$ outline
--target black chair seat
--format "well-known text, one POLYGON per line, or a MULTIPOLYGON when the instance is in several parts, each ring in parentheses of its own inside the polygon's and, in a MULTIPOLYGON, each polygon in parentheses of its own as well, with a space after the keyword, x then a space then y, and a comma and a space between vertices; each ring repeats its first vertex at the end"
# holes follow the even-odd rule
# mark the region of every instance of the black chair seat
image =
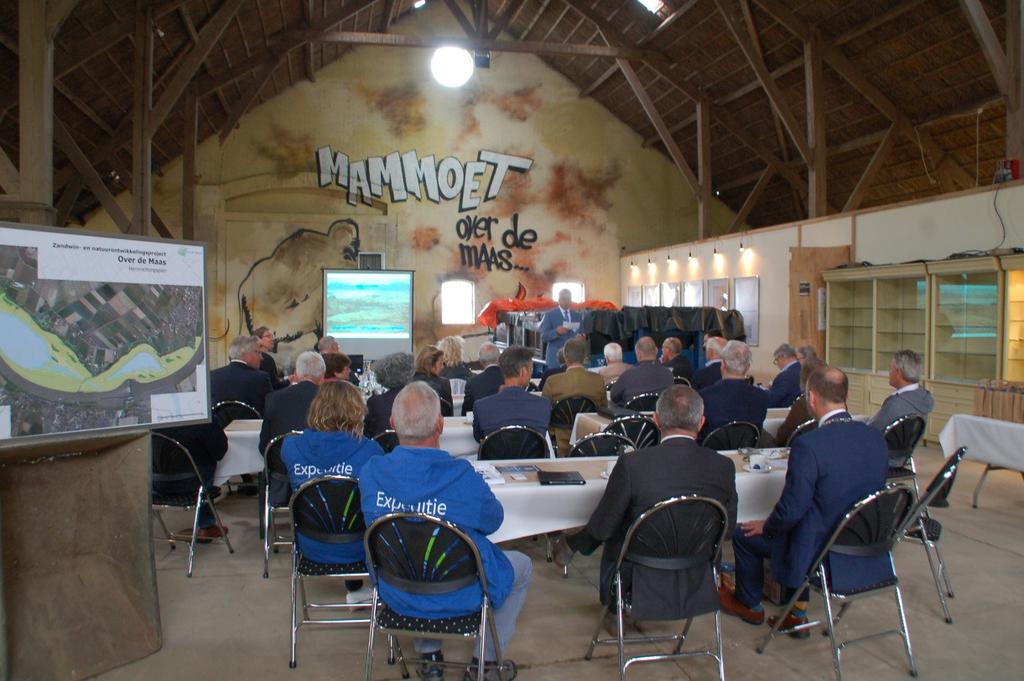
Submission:
MULTIPOLYGON (((924 524, 927 537, 928 540, 934 543, 940 541, 942 530, 942 526, 940 522, 930 517, 922 518, 924 524)), ((914 524, 907 532, 907 536, 920 541, 921 539, 920 525, 914 524)))
POLYGON ((152 496, 152 504, 158 506, 165 506, 183 508, 194 507, 196 500, 196 494, 158 494, 154 493, 152 496))
POLYGON ((908 467, 895 467, 897 468, 889 467, 886 478, 890 480, 895 479, 913 478, 917 476, 914 471, 908 467))
POLYGON ((885 588, 893 587, 898 585, 898 577, 893 577, 880 582, 851 589, 840 591, 834 589, 830 592, 834 595, 842 597, 850 597, 869 592, 885 588))
POLYGON ((429 619, 402 615, 391 609, 381 602, 378 606, 378 627, 385 629, 393 629, 426 633, 460 635, 470 636, 478 634, 480 626, 480 611, 466 615, 445 618, 429 619))
POLYGON ((364 561, 347 564, 323 563, 308 558, 304 556, 300 556, 298 567, 298 574, 305 576, 315 576, 336 575, 359 574, 367 572, 367 567, 364 561))

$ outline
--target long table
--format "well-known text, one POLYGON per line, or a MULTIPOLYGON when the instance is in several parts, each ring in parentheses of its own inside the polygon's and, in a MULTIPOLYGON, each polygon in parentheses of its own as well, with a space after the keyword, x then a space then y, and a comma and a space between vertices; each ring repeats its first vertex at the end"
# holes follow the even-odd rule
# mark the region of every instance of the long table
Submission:
POLYGON ((961 447, 967 447, 965 458, 985 463, 986 467, 975 489, 973 497, 973 506, 977 508, 979 496, 989 470, 1008 469, 1024 473, 1024 451, 1020 446, 1020 440, 1024 438, 1024 424, 964 414, 954 414, 940 432, 939 441, 945 456, 950 456, 961 447))

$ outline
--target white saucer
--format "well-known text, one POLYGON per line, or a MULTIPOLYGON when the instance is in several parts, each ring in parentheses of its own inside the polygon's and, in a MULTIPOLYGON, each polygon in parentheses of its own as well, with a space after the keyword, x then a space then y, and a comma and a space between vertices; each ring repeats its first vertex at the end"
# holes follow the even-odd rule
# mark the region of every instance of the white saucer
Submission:
POLYGON ((763 469, 755 469, 751 468, 749 463, 743 465, 744 470, 752 473, 763 474, 771 472, 772 468, 770 465, 763 469))

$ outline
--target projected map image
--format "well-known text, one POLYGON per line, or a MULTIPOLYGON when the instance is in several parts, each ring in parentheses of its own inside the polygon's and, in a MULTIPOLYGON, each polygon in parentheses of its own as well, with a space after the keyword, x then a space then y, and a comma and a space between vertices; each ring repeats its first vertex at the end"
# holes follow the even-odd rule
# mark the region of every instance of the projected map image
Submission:
POLYGON ((328 274, 326 285, 325 333, 340 338, 371 338, 390 339, 409 338, 412 332, 412 321, 410 314, 411 279, 408 273, 397 273, 393 275, 375 272, 371 279, 359 272, 351 273, 333 272, 328 274))
POLYGON ((0 423, 11 432, 1 434, 8 437, 54 432, 84 430, 153 422, 151 396, 196 391, 196 367, 204 361, 204 314, 202 287, 128 283, 105 283, 38 278, 37 248, 0 244, 0 414, 0 423))

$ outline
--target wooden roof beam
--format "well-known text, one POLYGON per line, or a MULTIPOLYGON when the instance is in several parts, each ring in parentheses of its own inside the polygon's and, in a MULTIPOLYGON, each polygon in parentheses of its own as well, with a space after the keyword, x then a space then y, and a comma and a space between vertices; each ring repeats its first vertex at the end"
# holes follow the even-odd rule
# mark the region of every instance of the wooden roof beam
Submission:
POLYGON ((505 31, 519 13, 524 4, 525 0, 509 0, 500 11, 492 28, 487 32, 486 37, 489 39, 497 39, 503 31, 505 31))
POLYGON ((521 41, 517 42, 435 36, 424 36, 335 31, 322 34, 314 40, 321 42, 413 48, 434 48, 442 46, 450 46, 461 47, 470 51, 486 51, 573 56, 597 56, 616 59, 642 59, 648 55, 647 51, 636 48, 626 48, 586 44, 521 41))
POLYGON ((871 187, 878 172, 886 160, 894 145, 896 134, 896 125, 891 125, 884 135, 880 143, 851 193, 843 209, 843 213, 855 210, 860 206, 871 187))
POLYGON ((54 120, 54 140, 75 167, 86 185, 122 232, 127 233, 132 233, 132 221, 125 213, 90 162, 88 158, 75 141, 69 132, 60 121, 54 120))
POLYGON ((48 0, 46 10, 46 29, 48 38, 52 41, 59 31, 64 22, 80 0, 48 0))
POLYGON ((473 38, 479 37, 476 26, 463 12, 455 0, 443 0, 452 16, 454 17, 468 37, 473 38))
POLYGON ((736 214, 726 233, 729 234, 739 229, 748 218, 750 213, 774 176, 775 170, 772 166, 768 166, 758 174, 756 183, 748 195, 740 209, 736 214))
POLYGON ((288 53, 283 53, 279 55, 269 54, 263 66, 254 74, 253 82, 243 91, 241 96, 236 102, 234 108, 230 111, 227 119, 221 129, 219 135, 220 145, 224 144, 231 132, 238 124, 241 118, 249 109, 273 73, 281 64, 286 57, 288 53))
POLYGON ((1006 53, 994 31, 990 21, 980 0, 960 0, 960 5, 979 44, 997 85, 1002 93, 1009 96, 1012 88, 1012 81, 1009 62, 1006 53))
POLYGON ((0 185, 8 195, 17 195, 19 189, 20 175, 17 168, 3 149, 0 147, 0 185))

